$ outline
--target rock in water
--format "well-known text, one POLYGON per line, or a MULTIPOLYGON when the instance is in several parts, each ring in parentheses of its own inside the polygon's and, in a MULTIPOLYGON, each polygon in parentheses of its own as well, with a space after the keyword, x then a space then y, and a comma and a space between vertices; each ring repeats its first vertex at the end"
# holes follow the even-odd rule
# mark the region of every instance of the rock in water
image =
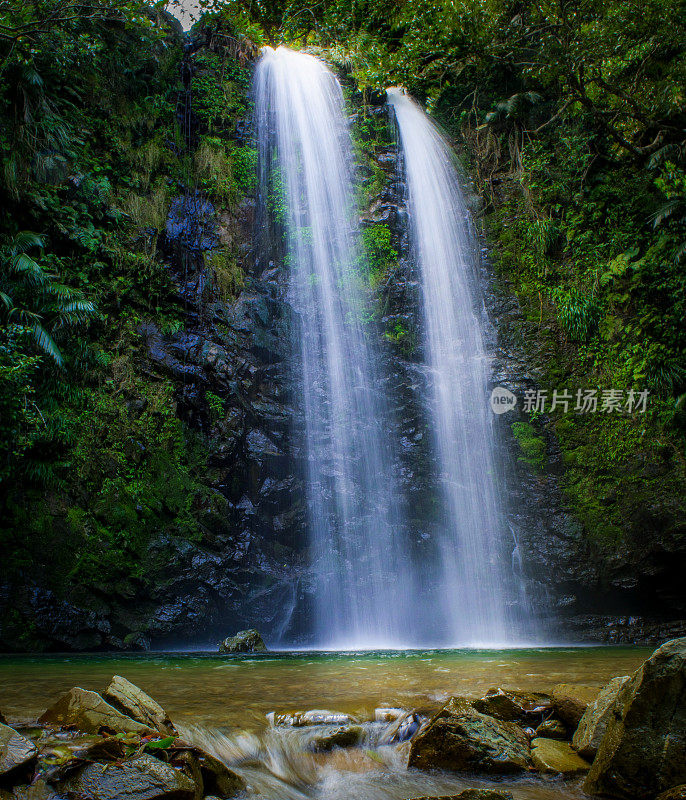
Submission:
POLYGON ((532 759, 534 767, 541 772, 568 775, 573 775, 589 771, 590 764, 580 757, 567 742, 542 738, 532 740, 532 759))
POLYGON ((660 794, 655 800, 686 800, 686 784, 681 784, 683 785, 676 786, 660 794))
POLYGON ((583 787, 586 792, 620 798, 641 798, 652 797, 680 784, 686 783, 686 637, 667 642, 657 649, 621 689, 594 761, 583 787))
POLYGON ((310 743, 310 748, 315 752, 329 752, 335 748, 344 748, 358 746, 364 738, 364 729, 360 726, 351 726, 349 727, 340 727, 329 732, 313 738, 310 743))
POLYGON ((560 720, 554 719, 550 719, 541 723, 535 730, 536 736, 543 738, 563 740, 567 739, 567 730, 565 724, 560 720))
POLYGON ((513 800, 513 796, 510 791, 502 790, 498 790, 474 787, 466 789, 456 795, 435 797, 427 796, 419 798, 413 800, 513 800))
POLYGON ((91 763, 59 785, 60 794, 85 800, 166 800, 194 800, 196 793, 196 785, 184 773, 145 753, 133 759, 119 763, 91 763))
POLYGON ((20 734, 12 728, 0 723, 0 777, 4 779, 24 772, 28 772, 37 755, 37 748, 31 741, 20 734))
POLYGON ((582 757, 592 760, 596 754, 621 689, 630 679, 628 675, 612 679, 602 690, 594 702, 589 705, 581 719, 572 740, 572 745, 582 757))
POLYGON ((530 766, 530 751, 527 737, 515 723, 501 721, 480 713, 462 698, 452 698, 412 740, 408 765, 422 769, 444 769, 454 771, 482 772, 489 774, 503 774, 521 771, 530 766))
POLYGON ((142 724, 155 728, 158 732, 169 735, 173 735, 177 733, 169 717, 162 707, 146 693, 123 677, 115 675, 102 695, 103 699, 110 703, 113 707, 142 724))
POLYGON ((97 733, 103 728, 117 732, 135 733, 144 735, 156 732, 151 726, 143 724, 122 713, 104 700, 101 696, 94 692, 75 687, 64 695, 39 718, 38 722, 62 726, 73 725, 80 731, 88 733, 97 733))
POLYGON ((489 689, 484 697, 473 702, 473 707, 480 712, 504 721, 520 721, 528 718, 534 713, 534 709, 538 710, 540 720, 540 714, 543 708, 550 705, 549 699, 544 695, 533 693, 529 693, 499 688, 489 689))
POLYGON ((267 648, 259 632, 255 629, 247 629, 249 630, 240 631, 233 636, 227 638, 219 644, 219 652, 224 653, 241 653, 266 652, 267 648))
POLYGON ((566 684, 558 684, 553 689, 551 694, 552 704, 559 717, 573 729, 577 727, 586 709, 596 698, 599 692, 598 688, 589 686, 566 684))

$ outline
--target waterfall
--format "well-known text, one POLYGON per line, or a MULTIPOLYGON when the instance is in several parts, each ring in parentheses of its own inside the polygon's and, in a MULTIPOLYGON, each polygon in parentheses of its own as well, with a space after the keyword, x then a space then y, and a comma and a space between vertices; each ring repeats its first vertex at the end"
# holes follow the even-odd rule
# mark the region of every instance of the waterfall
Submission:
POLYGON ((405 173, 411 240, 421 285, 425 351, 430 371, 431 389, 426 408, 435 434, 434 440, 444 504, 443 534, 438 544, 441 564, 437 602, 442 602, 449 642, 466 645, 514 643, 523 637, 527 620, 526 600, 513 573, 511 534, 499 499, 492 414, 488 403, 489 358, 483 334, 488 324, 479 282, 479 253, 470 217, 449 147, 423 110, 401 90, 389 89, 388 98, 395 115, 405 173))
POLYGON ((314 602, 314 643, 320 647, 345 648, 401 646, 411 640, 412 610, 408 605, 416 590, 402 523, 404 516, 394 477, 387 405, 381 387, 379 357, 366 332, 364 274, 353 188, 352 151, 341 87, 332 73, 316 58, 281 47, 264 49, 255 74, 256 123, 259 146, 261 203, 272 211, 264 223, 272 232, 280 230, 284 241, 283 261, 288 266, 290 302, 297 315, 295 359, 299 406, 303 416, 302 447, 305 466, 314 602))

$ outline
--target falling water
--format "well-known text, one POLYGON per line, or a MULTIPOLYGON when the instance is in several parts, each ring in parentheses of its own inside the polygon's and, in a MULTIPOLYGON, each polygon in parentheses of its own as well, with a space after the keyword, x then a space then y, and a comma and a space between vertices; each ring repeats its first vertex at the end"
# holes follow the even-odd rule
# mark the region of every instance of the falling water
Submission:
POLYGON ((395 114, 406 175, 411 236, 421 284, 426 353, 431 373, 430 411, 445 507, 443 538, 439 544, 442 568, 440 597, 451 643, 468 645, 504 643, 520 640, 526 615, 512 570, 511 537, 498 497, 493 441, 492 416, 488 401, 489 362, 484 337, 487 321, 478 279, 479 254, 470 226, 470 217, 449 147, 422 109, 400 90, 390 89, 387 96, 395 114))
POLYGON ((315 644, 336 648, 398 646, 408 642, 410 613, 404 598, 413 596, 412 573, 404 548, 401 505, 394 481, 388 431, 388 410, 380 390, 378 358, 365 336, 365 301, 352 182, 352 152, 341 87, 332 73, 315 57, 282 48, 265 48, 255 75, 256 118, 259 143, 261 195, 285 233, 285 260, 290 270, 290 301, 298 317, 298 380, 304 424, 304 447, 315 600, 315 644))

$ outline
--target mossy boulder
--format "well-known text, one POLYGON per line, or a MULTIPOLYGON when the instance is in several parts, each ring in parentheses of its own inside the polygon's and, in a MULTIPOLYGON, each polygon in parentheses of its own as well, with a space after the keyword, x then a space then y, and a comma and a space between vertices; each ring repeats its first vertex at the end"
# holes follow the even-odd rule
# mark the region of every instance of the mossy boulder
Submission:
POLYGON ((104 700, 98 693, 75 687, 64 695, 39 718, 38 722, 45 724, 63 726, 74 726, 80 731, 87 733, 98 733, 103 729, 120 733, 135 733, 144 735, 157 732, 151 726, 135 720, 115 708, 104 700))
POLYGON ((235 635, 228 637, 219 644, 219 652, 235 654, 242 653, 267 652, 267 648, 259 632, 255 629, 247 629, 236 633, 235 635))
POLYGON ((413 739, 411 744, 408 765, 421 769, 442 769, 459 772, 480 772, 490 774, 503 774, 521 772, 530 766, 530 751, 527 737, 515 723, 502 721, 481 713, 472 707, 468 701, 462 698, 452 698, 413 739))
POLYGON ((652 797, 673 787, 686 783, 686 637, 670 641, 658 648, 621 689, 590 771, 583 787, 586 792, 620 798, 641 798, 652 797))
POLYGON ((629 676, 620 676, 612 679, 601 691, 595 701, 588 706, 580 721, 572 740, 572 745, 582 757, 593 760, 597 752, 611 716, 621 689, 630 680, 629 676))
POLYGON ((567 742, 543 738, 536 738, 531 742, 533 767, 541 772, 568 775, 574 775, 588 771, 591 765, 578 755, 567 742))

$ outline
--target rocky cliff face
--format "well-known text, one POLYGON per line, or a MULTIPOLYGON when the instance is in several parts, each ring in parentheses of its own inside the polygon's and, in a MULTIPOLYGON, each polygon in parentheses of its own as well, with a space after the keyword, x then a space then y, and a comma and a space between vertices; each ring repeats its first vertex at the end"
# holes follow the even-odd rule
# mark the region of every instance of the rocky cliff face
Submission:
MULTIPOLYGON (((228 208, 213 203, 208 192, 188 184, 172 200, 156 254, 174 288, 176 305, 183 310, 183 325, 171 331, 152 315, 138 323, 135 370, 145 381, 170 381, 175 415, 201 451, 204 490, 188 494, 189 509, 200 531, 186 537, 160 519, 141 556, 136 578, 104 582, 101 589, 75 584, 47 589, 38 572, 0 587, 5 624, 0 639, 5 650, 40 646, 49 650, 137 648, 214 644, 231 629, 258 626, 268 641, 305 642, 310 608, 303 467, 296 434, 302 423, 294 396, 290 363, 295 319, 286 294, 287 273, 277 257, 255 248, 255 192, 228 208), (232 252, 243 284, 227 298, 216 254, 232 252)), ((686 626, 678 617, 684 602, 668 558, 661 560, 659 540, 641 550, 645 558, 630 552, 597 558, 560 489, 564 469, 560 450, 549 426, 530 427, 522 415, 505 414, 496 419, 503 464, 503 484, 512 538, 507 548, 550 637, 647 643, 684 633, 686 626), (655 589, 675 620, 665 623, 649 601, 655 589), (594 614, 601 605, 609 614, 594 614)), ((364 235, 390 231, 389 245, 401 256, 379 268, 372 333, 383 343, 389 393, 394 399, 400 447, 395 468, 411 512, 410 527, 416 554, 429 554, 439 515, 430 431, 421 406, 427 383, 419 332, 419 288, 408 247, 407 220, 395 146, 383 137, 366 150, 360 166, 368 184, 374 178, 361 219, 364 235)), ((523 338, 532 334, 505 279, 496 278, 484 248, 481 277, 492 325, 493 385, 504 386, 520 396, 542 380, 523 338)), ((188 61, 212 45, 211 35, 187 49, 180 116, 190 149, 198 148, 193 121, 185 105, 193 90, 193 70, 188 61)), ((383 97, 372 97, 372 105, 353 120, 353 129, 370 118, 378 131, 387 126, 383 97)), ((145 412, 145 399, 127 399, 127 413, 134 417, 145 412)), ((244 119, 231 134, 237 145, 245 145, 249 133, 244 119)), ((55 500, 54 536, 64 529, 66 514, 55 500)), ((134 469, 138 458, 135 441, 127 457, 134 469)))

